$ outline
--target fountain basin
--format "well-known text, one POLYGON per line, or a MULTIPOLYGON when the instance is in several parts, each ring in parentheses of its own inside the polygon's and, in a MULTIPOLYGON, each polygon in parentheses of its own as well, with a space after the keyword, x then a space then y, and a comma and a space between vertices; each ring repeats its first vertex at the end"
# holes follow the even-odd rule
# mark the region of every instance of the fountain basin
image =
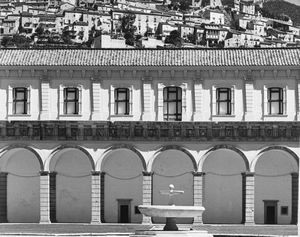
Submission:
POLYGON ((165 205, 139 205, 138 207, 141 213, 147 216, 154 217, 163 217, 184 218, 189 218, 193 217, 202 216, 203 212, 204 212, 205 208, 201 206, 185 206, 165 205))

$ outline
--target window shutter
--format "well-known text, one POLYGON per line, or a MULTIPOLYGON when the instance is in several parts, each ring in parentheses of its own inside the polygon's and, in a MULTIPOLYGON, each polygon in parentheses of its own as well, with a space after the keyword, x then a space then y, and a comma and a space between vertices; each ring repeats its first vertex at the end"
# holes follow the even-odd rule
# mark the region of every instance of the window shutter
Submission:
POLYGON ((283 87, 283 114, 286 115, 287 113, 287 98, 286 87, 283 87))
POLYGON ((235 105, 234 90, 236 88, 232 87, 230 91, 231 93, 231 115, 234 115, 235 113, 235 105))
POLYGON ((270 113, 268 103, 268 89, 265 85, 264 88, 263 98, 264 104, 264 115, 268 115, 270 113))
POLYGON ((78 114, 81 115, 82 113, 82 86, 78 86, 78 114))
POLYGON ((64 102, 65 94, 64 87, 65 86, 61 85, 59 87, 59 115, 63 115, 64 113, 64 102))
POLYGON ((31 87, 29 87, 31 86, 27 87, 27 109, 26 114, 32 114, 30 112, 30 108, 31 94, 31 87))
POLYGON ((211 110, 212 114, 212 115, 216 115, 217 114, 216 101, 216 89, 213 85, 212 90, 212 98, 211 96, 212 100, 211 102, 212 104, 212 112, 211 110))
POLYGON ((13 113, 13 88, 10 86, 8 86, 8 115, 12 115, 13 113))
POLYGON ((129 89, 129 114, 132 115, 133 113, 133 90, 132 85, 129 89))

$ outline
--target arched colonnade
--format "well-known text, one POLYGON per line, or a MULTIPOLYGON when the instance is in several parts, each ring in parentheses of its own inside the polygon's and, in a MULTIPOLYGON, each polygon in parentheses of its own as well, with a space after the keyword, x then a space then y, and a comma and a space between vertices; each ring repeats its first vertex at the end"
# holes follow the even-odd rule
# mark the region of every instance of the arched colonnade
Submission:
POLYGON ((287 224, 296 223, 297 219, 298 199, 298 157, 293 151, 284 146, 271 146, 260 149, 256 154, 254 159, 248 159, 242 151, 233 145, 216 145, 207 150, 198 160, 194 152, 178 145, 171 145, 163 146, 152 152, 152 156, 145 159, 142 151, 131 145, 125 144, 119 144, 108 147, 102 155, 96 158, 86 149, 82 146, 74 145, 61 145, 52 150, 48 157, 43 157, 37 148, 21 144, 15 144, 3 148, 0 152, 0 222, 37 222, 44 223, 59 222, 114 223, 118 222, 129 223, 159 223, 164 221, 158 218, 150 219, 140 214, 137 205, 167 204, 167 197, 160 195, 159 191, 168 188, 169 183, 174 183, 177 189, 186 191, 183 195, 176 197, 176 205, 203 205, 206 209, 202 218, 178 220, 182 223, 249 224, 287 224))

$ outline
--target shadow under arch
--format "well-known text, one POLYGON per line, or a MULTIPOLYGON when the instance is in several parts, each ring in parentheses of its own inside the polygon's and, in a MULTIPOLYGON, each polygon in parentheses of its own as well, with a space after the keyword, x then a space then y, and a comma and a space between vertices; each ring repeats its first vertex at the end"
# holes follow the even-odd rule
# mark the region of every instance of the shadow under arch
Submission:
POLYGON ((155 153, 149 161, 147 167, 147 171, 150 172, 152 171, 154 161, 155 161, 159 154, 160 154, 165 151, 170 150, 176 150, 180 151, 184 153, 189 157, 192 162, 194 169, 194 171, 197 171, 197 163, 194 157, 188 150, 181 146, 177 145, 165 145, 167 146, 163 146, 157 151, 155 153))
POLYGON ((243 160, 245 164, 246 170, 247 172, 250 171, 250 166, 247 158, 243 152, 236 147, 231 145, 223 144, 218 144, 220 145, 216 145, 207 151, 201 158, 199 162, 199 171, 202 172, 203 170, 203 165, 208 156, 213 152, 220 149, 226 149, 231 150, 235 152, 242 157, 243 160))
POLYGON ((299 158, 295 152, 284 146, 277 145, 273 145, 265 148, 259 152, 253 161, 252 161, 250 169, 251 172, 255 172, 255 167, 258 161, 263 154, 268 151, 275 150, 280 150, 285 152, 292 156, 296 162, 299 168, 299 158))
POLYGON ((0 153, 0 159, 9 151, 13 149, 15 149, 22 148, 27 150, 33 153, 38 160, 38 161, 40 165, 40 171, 44 171, 44 164, 40 155, 33 147, 23 144, 12 144, 3 148, 0 153))
POLYGON ((90 162, 92 167, 92 171, 95 171, 95 164, 93 158, 89 152, 84 148, 78 145, 66 144, 65 144, 57 147, 53 150, 47 159, 45 165, 45 170, 50 171, 50 164, 53 157, 59 152, 65 149, 77 149, 83 152, 88 158, 90 162))
POLYGON ((103 170, 103 166, 102 168, 104 162, 103 161, 108 157, 111 152, 120 149, 126 149, 130 150, 136 154, 139 158, 142 164, 143 170, 144 171, 146 171, 146 164, 145 160, 143 156, 140 152, 140 151, 136 149, 133 145, 127 144, 117 144, 110 146, 101 156, 99 160, 96 163, 96 169, 97 171, 101 171, 103 170))

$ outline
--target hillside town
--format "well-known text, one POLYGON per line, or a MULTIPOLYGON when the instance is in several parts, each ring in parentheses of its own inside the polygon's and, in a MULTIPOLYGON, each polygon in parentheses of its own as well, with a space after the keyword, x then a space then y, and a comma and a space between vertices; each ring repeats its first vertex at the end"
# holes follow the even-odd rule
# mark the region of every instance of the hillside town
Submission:
POLYGON ((284 15, 279 19, 272 19, 263 15, 261 10, 265 0, 234 0, 234 6, 223 5, 221 0, 194 0, 188 5, 188 1, 164 0, 24 0, 0 0, 0 32, 1 48, 66 48, 179 48, 193 48, 197 47, 208 48, 288 47, 300 47, 300 26, 296 26, 288 16, 284 15))

